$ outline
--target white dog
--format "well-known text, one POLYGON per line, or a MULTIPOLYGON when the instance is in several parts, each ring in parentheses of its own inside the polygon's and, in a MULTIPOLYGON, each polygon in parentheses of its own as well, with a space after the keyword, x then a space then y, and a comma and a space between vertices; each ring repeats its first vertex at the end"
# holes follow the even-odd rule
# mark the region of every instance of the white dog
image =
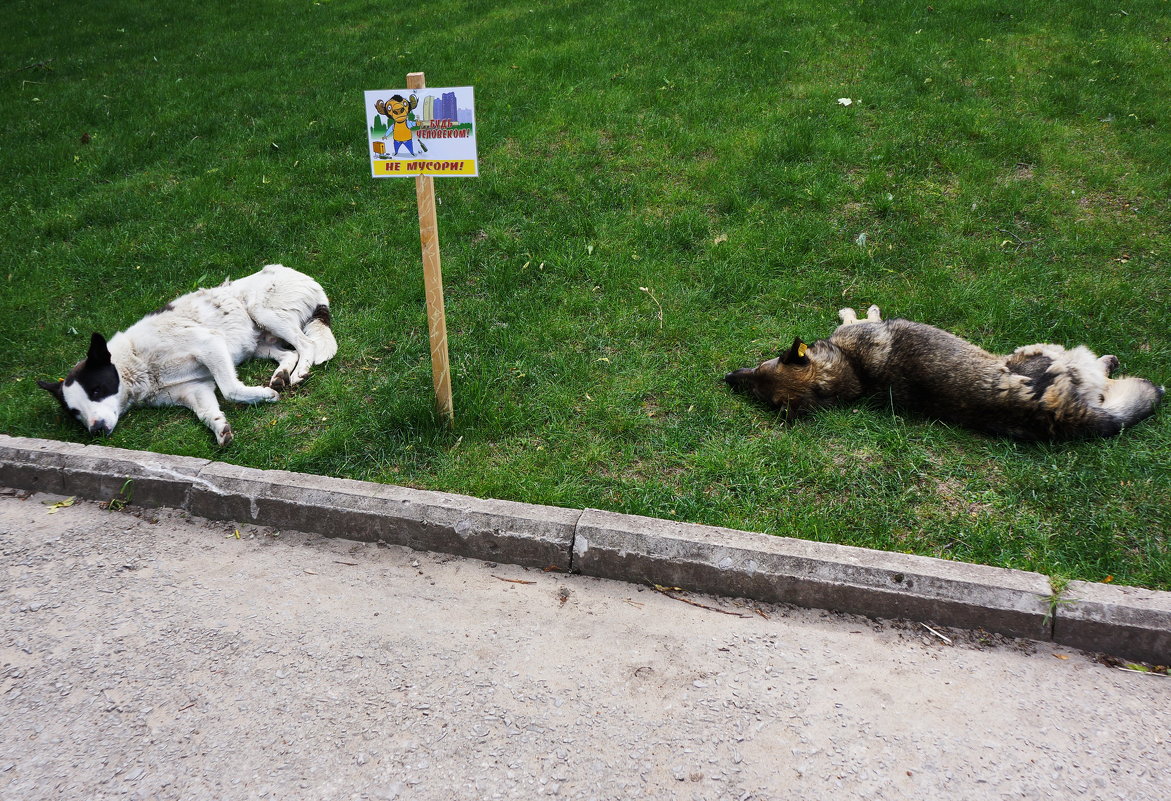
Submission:
POLYGON ((282 265, 269 265, 253 275, 209 289, 201 289, 172 301, 106 342, 99 332, 93 334, 87 356, 62 380, 37 382, 92 434, 110 435, 122 414, 133 405, 182 405, 191 409, 213 432, 219 445, 227 445, 234 435, 215 397, 216 385, 226 399, 246 403, 278 400, 278 391, 304 381, 311 366, 330 360, 337 352, 326 293, 314 279, 282 265), (235 366, 250 358, 271 358, 279 363, 267 387, 246 387, 237 377, 235 366))

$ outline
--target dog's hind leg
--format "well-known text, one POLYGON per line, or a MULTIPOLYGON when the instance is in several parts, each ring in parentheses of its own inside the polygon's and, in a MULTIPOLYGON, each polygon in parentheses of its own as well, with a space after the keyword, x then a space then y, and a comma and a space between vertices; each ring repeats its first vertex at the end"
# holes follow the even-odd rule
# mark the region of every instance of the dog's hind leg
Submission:
POLYGON ((257 358, 267 358, 278 362, 278 366, 269 381, 269 387, 278 392, 284 391, 291 385, 291 375, 298 361, 298 355, 296 351, 282 346, 271 340, 261 341, 258 346, 255 354, 257 358))
POLYGON ((255 324, 270 335, 287 343, 295 350, 297 360, 290 373, 288 382, 290 386, 299 384, 307 377, 309 370, 316 362, 316 342, 302 330, 301 322, 296 315, 286 311, 263 308, 251 308, 250 312, 255 324))
POLYGON ((221 446, 227 446, 233 439, 233 431, 220 408, 213 387, 205 382, 193 381, 167 388, 168 401, 191 409, 196 415, 215 435, 217 443, 221 446))
MULTIPOLYGON (((839 310, 838 314, 843 326, 853 325, 860 322, 854 309, 850 308, 844 308, 839 310)), ((865 322, 882 322, 878 305, 871 305, 867 310, 865 322)))

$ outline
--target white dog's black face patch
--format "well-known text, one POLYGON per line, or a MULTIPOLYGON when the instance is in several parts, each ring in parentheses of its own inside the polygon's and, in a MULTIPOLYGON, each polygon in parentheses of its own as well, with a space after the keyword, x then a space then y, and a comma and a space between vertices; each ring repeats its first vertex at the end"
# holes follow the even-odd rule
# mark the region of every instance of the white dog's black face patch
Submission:
POLYGON ((113 364, 105 339, 99 333, 93 333, 87 357, 73 368, 65 379, 57 382, 38 381, 39 386, 50 392, 67 412, 92 434, 110 435, 117 423, 122 410, 119 396, 120 380, 117 370, 113 364))

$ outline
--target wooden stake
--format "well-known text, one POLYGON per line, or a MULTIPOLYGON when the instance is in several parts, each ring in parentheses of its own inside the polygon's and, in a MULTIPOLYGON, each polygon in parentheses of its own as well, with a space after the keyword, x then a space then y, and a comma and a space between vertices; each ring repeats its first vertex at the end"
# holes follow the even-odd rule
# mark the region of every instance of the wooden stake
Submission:
MULTIPOLYGON (((443 288, 433 177, 428 175, 418 175, 416 179, 416 186, 431 355, 433 382, 439 416, 449 425, 453 425, 454 421, 445 316, 443 288)), ((406 75, 407 88, 414 90, 425 88, 425 76, 422 71, 406 75)))

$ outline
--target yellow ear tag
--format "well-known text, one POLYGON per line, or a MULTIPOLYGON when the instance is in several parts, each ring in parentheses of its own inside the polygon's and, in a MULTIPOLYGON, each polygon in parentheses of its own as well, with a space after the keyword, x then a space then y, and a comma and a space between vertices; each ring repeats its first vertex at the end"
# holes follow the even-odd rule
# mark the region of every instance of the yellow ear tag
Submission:
POLYGON ((801 343, 798 347, 797 351, 797 355, 799 358, 805 356, 807 349, 806 343, 801 343))

